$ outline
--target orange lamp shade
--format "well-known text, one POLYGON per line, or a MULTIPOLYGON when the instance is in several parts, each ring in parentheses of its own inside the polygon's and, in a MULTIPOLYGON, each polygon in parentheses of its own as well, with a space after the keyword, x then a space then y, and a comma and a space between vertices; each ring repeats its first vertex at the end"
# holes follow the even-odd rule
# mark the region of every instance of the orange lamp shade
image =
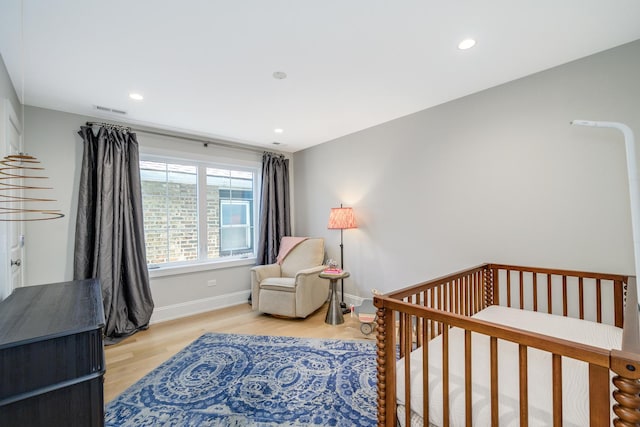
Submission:
POLYGON ((342 229, 357 228, 355 217, 352 208, 344 208, 331 208, 331 210, 328 225, 328 229, 342 229))

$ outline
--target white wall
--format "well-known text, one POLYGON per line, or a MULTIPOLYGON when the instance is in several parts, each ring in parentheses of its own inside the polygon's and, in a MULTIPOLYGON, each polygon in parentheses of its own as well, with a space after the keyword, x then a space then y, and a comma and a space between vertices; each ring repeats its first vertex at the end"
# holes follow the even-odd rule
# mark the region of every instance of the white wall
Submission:
MULTIPOLYGON (((58 201, 56 208, 61 209, 66 215, 63 219, 28 223, 26 229, 25 284, 31 285, 73 280, 73 258, 78 189, 83 145, 76 131, 88 120, 104 121, 95 118, 32 107, 25 107, 25 145, 28 152, 38 157, 46 169, 46 175, 50 178, 49 183, 53 188, 49 194, 58 201)), ((183 274, 151 278, 151 290, 156 307, 152 321, 156 321, 230 305, 246 301, 250 292, 250 265, 244 265, 183 274), (216 279, 216 287, 207 287, 207 281, 216 279)), ((172 151, 185 156, 228 158, 255 163, 261 161, 261 152, 226 149, 210 145, 206 148, 196 142, 185 142, 177 139, 150 135, 139 131, 138 136, 141 153, 156 150, 172 151)))
POLYGON ((329 209, 341 202, 355 209, 360 228, 344 231, 345 268, 352 273, 346 283, 345 292, 368 296, 371 288, 389 291, 484 262, 493 262, 623 273, 634 273, 629 200, 623 138, 616 130, 569 126, 571 119, 612 120, 629 124, 640 139, 640 40, 636 42, 512 82, 295 153, 295 208, 298 233, 326 237, 329 255, 339 259, 339 231, 326 229, 329 209))

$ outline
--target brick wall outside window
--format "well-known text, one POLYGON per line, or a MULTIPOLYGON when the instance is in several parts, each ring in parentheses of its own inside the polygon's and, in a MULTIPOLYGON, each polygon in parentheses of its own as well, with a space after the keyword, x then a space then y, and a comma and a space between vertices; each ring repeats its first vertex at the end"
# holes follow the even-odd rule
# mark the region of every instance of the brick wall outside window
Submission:
MULTIPOLYGON (((144 224, 148 264, 160 264, 170 262, 192 261, 198 259, 198 229, 197 206, 197 190, 195 184, 168 183, 164 182, 142 181, 144 224), (167 219, 170 223, 167 231, 167 219)), ((218 187, 208 185, 207 190, 207 250, 209 258, 217 258, 219 254, 219 191, 218 187)))
POLYGON ((255 172, 212 167, 208 165, 183 163, 172 159, 157 159, 140 161, 145 240, 148 264, 161 266, 165 264, 198 262, 223 258, 252 255, 254 246, 253 222, 254 184, 255 172), (197 182, 204 183, 203 188, 198 188, 197 182))

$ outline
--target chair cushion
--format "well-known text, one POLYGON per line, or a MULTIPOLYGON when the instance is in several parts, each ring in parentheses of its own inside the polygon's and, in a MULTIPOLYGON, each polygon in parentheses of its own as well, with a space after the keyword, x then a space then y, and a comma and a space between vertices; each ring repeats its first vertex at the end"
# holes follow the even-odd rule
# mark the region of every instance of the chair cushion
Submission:
POLYGON ((298 271, 322 265, 324 258, 324 238, 309 238, 296 245, 287 255, 284 259, 281 265, 281 273, 283 277, 294 277, 298 271))
POLYGON ((260 288, 263 289, 276 290, 286 292, 295 292, 295 278, 281 277, 270 277, 272 278, 267 278, 260 282, 260 288))

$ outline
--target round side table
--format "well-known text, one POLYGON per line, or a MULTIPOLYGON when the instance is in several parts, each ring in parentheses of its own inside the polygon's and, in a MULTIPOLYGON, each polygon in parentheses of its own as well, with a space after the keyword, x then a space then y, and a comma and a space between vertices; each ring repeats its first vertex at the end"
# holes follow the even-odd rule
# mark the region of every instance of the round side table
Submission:
POLYGON ((349 273, 345 271, 341 272, 343 273, 335 274, 320 272, 319 277, 330 280, 330 285, 331 293, 329 307, 325 319, 325 323, 333 325, 336 325, 344 323, 344 319, 338 298, 336 288, 338 280, 349 277, 349 273))

